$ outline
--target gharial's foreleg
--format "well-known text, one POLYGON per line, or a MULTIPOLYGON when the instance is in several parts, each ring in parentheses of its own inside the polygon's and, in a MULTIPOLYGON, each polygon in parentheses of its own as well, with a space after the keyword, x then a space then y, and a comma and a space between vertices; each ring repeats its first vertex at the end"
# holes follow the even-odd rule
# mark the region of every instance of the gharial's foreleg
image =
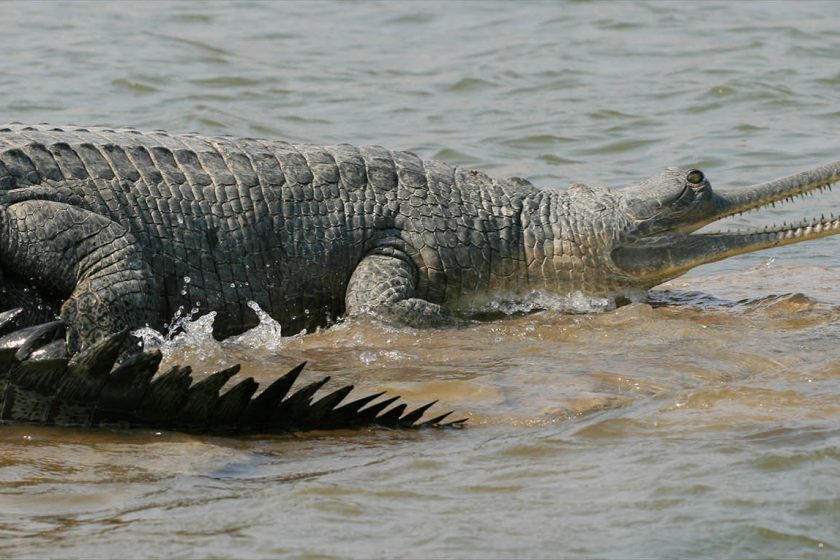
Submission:
POLYGON ((373 254, 364 258, 355 269, 351 277, 346 291, 345 302, 347 316, 371 314, 391 323, 419 327, 455 326, 463 322, 452 315, 450 311, 435 303, 415 297, 416 277, 417 272, 414 266, 404 255, 394 255, 373 254))
POLYGON ((59 314, 67 326, 67 344, 71 353, 86 348, 104 336, 127 328, 141 326, 153 319, 154 276, 133 236, 121 225, 95 213, 64 203, 39 200, 30 200, 0 207, 0 264, 5 273, 26 281, 30 279, 37 288, 65 299, 59 314))

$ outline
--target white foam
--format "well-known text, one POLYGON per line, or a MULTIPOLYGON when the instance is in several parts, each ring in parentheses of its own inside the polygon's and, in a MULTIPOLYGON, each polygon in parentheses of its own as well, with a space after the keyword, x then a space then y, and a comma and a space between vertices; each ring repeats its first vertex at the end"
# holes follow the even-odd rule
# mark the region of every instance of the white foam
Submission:
POLYGON ((539 310, 549 310, 567 313, 594 313, 607 311, 615 308, 615 298, 588 295, 581 292, 574 292, 563 295, 554 294, 536 290, 523 295, 509 296, 502 295, 494 297, 487 301, 473 304, 468 309, 468 313, 498 313, 509 315, 528 313, 539 310))

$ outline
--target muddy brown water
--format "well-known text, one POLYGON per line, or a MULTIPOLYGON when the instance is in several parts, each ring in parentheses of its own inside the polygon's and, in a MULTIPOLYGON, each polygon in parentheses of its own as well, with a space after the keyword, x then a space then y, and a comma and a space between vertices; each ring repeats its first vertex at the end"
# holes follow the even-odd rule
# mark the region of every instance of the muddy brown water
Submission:
MULTIPOLYGON (((596 300, 543 298, 534 307, 501 301, 470 328, 455 330, 392 329, 363 320, 300 336, 279 338, 266 326, 235 341, 216 343, 197 325, 190 340, 167 346, 170 361, 193 363, 198 371, 241 361, 244 374, 264 380, 306 358, 309 378, 328 374, 363 391, 389 390, 416 404, 434 399, 470 419, 466 430, 409 432, 370 430, 235 439, 142 431, 79 430, 18 426, 0 426, 0 555, 18 557, 662 557, 764 557, 837 558, 840 553, 840 259, 835 238, 709 264, 654 290, 647 301, 604 311, 596 300)), ((562 189, 573 179, 621 187, 672 164, 701 166, 716 187, 744 186, 840 158, 840 3, 806 3, 235 3, 0 3, 0 116, 9 121, 92 124, 277 137, 317 143, 376 143, 562 189)), ((726 227, 751 227, 839 210, 838 194, 832 193, 728 220, 726 227)))

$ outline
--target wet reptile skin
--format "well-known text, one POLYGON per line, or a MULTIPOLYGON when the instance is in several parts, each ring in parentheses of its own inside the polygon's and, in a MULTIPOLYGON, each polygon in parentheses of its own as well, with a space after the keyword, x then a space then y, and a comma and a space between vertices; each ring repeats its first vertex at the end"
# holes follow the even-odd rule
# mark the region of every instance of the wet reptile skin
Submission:
POLYGON ((372 311, 404 323, 422 325, 452 322, 452 314, 487 294, 532 290, 607 292, 625 282, 600 261, 595 247, 616 229, 603 227, 610 192, 591 196, 591 188, 576 184, 566 193, 540 189, 521 179, 496 180, 487 175, 379 147, 293 145, 280 141, 89 128, 10 125, 0 129, 0 265, 8 284, 31 282, 63 304, 61 316, 69 326, 69 345, 75 349, 119 328, 164 324, 180 307, 219 311, 215 335, 226 337, 258 323, 245 303, 252 299, 279 321, 288 334, 322 325, 341 315, 372 311))

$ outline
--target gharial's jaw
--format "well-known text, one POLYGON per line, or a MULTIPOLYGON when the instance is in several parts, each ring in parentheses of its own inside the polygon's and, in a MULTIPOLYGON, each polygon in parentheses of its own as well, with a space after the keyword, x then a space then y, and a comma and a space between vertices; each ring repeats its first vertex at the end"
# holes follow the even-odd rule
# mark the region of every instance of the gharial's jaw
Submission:
POLYGON ((688 233, 723 218, 816 191, 821 191, 840 180, 840 161, 800 173, 743 189, 716 193, 706 215, 668 231, 663 231, 623 244, 612 251, 611 256, 614 263, 619 269, 642 284, 652 286, 675 277, 696 266, 755 251, 824 237, 840 233, 840 218, 831 215, 788 225, 772 226, 759 230, 696 234, 688 233))

